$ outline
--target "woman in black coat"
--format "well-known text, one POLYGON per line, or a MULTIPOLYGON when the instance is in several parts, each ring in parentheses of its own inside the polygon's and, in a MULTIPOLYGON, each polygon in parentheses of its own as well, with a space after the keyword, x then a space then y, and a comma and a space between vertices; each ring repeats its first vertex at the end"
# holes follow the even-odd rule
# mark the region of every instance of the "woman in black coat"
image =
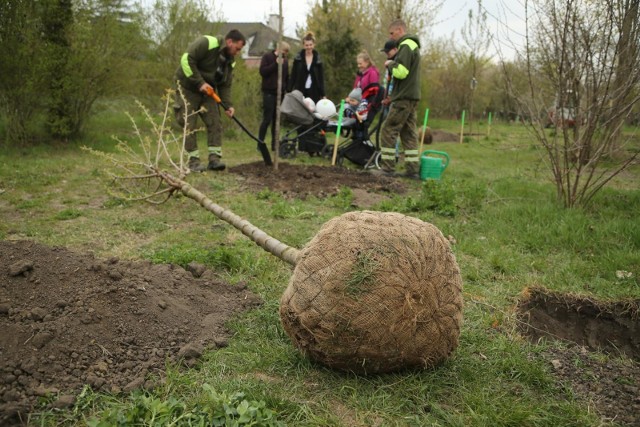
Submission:
POLYGON ((289 82, 288 91, 297 90, 301 91, 304 97, 310 97, 315 103, 325 97, 324 75, 322 62, 318 53, 315 49, 315 38, 312 32, 308 32, 303 39, 303 49, 294 57, 289 82))

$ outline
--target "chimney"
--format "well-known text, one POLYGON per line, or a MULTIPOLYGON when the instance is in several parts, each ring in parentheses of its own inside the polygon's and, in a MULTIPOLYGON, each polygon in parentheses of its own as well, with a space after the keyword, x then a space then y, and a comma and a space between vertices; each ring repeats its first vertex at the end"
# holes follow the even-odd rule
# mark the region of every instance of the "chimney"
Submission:
POLYGON ((269 17, 268 22, 268 26, 277 32, 280 30, 279 26, 280 20, 280 16, 277 14, 270 14, 269 17))

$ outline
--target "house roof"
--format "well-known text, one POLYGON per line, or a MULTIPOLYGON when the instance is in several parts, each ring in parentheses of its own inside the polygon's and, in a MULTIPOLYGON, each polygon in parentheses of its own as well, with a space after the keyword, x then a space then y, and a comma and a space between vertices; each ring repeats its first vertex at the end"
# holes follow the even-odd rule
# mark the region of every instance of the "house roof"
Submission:
MULTIPOLYGON (((279 35, 277 31, 265 24, 257 22, 230 22, 222 24, 220 31, 221 34, 224 35, 233 29, 237 29, 244 35, 247 40, 248 52, 248 56, 255 57, 259 57, 268 51, 274 48, 276 43, 279 39, 279 35)), ((293 50, 295 46, 299 46, 300 40, 289 37, 283 36, 283 40, 289 43, 293 50)))

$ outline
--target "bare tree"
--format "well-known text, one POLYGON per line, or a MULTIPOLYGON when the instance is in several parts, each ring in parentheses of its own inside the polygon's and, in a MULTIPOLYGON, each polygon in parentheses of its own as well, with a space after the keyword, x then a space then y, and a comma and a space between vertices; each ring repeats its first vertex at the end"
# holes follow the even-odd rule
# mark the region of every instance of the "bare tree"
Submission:
POLYGON ((524 56, 528 74, 528 91, 515 93, 522 115, 530 119, 528 123, 537 140, 544 148, 559 198, 566 207, 588 204, 597 192, 625 169, 638 161, 639 152, 628 148, 631 140, 622 138, 621 127, 639 100, 640 60, 638 49, 638 0, 604 0, 600 2, 585 0, 534 0, 526 2, 527 35, 524 56), (553 113, 552 122, 556 131, 546 129, 548 122, 541 112, 553 113))
POLYGON ((482 5, 482 0, 477 0, 477 11, 475 15, 471 8, 468 13, 468 19, 461 31, 462 38, 468 49, 468 59, 471 69, 469 107, 469 120, 471 133, 473 130, 474 95, 476 91, 479 75, 485 65, 490 61, 486 55, 491 41, 491 35, 487 27, 487 14, 482 5))

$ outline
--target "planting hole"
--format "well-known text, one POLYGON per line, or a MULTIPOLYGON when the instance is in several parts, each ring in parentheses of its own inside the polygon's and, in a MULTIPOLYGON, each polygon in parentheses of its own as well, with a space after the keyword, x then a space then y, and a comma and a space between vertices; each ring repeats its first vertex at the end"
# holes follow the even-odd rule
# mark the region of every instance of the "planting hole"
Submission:
POLYGON ((542 338, 560 339, 573 342, 592 349, 597 349, 610 353, 623 353, 627 356, 640 361, 640 300, 605 302, 599 302, 593 299, 579 297, 575 295, 556 293, 540 288, 528 288, 517 307, 520 331, 531 340, 535 342, 542 338))

